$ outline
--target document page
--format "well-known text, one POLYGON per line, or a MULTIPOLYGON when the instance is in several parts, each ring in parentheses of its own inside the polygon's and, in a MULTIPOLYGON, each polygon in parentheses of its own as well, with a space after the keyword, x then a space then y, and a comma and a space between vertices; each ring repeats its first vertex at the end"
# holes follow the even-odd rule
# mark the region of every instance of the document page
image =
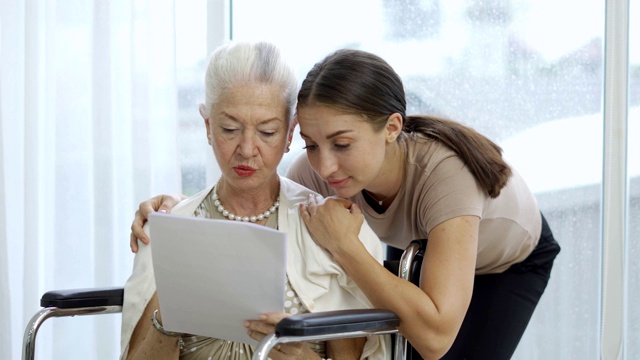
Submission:
POLYGON ((258 342, 250 338, 242 323, 246 320, 257 319, 260 314, 271 312, 283 312, 286 272, 286 233, 252 223, 181 216, 153 212, 149 217, 152 259, 163 326, 165 330, 241 342, 254 345, 258 342))

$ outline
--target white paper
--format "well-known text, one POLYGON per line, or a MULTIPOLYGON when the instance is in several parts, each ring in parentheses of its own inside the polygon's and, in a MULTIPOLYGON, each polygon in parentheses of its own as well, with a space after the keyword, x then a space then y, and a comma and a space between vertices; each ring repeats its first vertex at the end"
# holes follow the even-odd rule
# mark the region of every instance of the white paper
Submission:
POLYGON ((257 319, 258 315, 269 312, 283 312, 286 273, 286 233, 255 224, 228 220, 218 220, 154 213, 149 216, 152 259, 163 326, 166 330, 252 344, 258 343, 249 337, 243 324, 245 320, 257 319))

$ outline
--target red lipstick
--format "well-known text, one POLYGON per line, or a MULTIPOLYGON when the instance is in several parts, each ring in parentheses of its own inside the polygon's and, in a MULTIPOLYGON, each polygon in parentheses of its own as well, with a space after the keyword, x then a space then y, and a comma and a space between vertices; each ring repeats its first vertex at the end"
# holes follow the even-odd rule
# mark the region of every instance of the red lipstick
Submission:
POLYGON ((234 170, 238 176, 245 177, 247 177, 253 175, 256 171, 256 169, 252 168, 253 167, 242 165, 241 165, 234 167, 234 170))

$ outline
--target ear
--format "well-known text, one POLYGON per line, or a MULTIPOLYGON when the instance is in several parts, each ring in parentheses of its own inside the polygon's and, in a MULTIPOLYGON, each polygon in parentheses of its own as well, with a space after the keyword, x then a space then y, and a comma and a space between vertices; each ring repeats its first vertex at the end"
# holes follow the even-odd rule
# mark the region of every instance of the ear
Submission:
POLYGON ((206 111, 206 107, 205 105, 201 103, 198 108, 200 114, 202 118, 206 120, 209 116, 206 111))
POLYGON ((386 133, 386 139, 388 143, 395 142, 395 141, 402 131, 403 123, 402 116, 398 113, 393 113, 388 117, 387 122, 385 129, 386 133))
POLYGON ((204 104, 200 104, 199 108, 199 112, 201 116, 202 116, 205 124, 206 132, 206 136, 208 140, 208 143, 211 144, 211 131, 210 133, 211 127, 209 117, 207 116, 204 104))
POLYGON ((212 139, 211 128, 209 118, 205 118, 207 119, 204 119, 206 131, 206 135, 207 139, 209 145, 212 145, 212 139))

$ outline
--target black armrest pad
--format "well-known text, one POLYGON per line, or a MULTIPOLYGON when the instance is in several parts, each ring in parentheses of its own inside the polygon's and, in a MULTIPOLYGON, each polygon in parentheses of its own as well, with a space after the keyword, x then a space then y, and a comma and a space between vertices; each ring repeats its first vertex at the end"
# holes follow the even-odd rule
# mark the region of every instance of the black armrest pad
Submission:
POLYGON ((309 336, 360 331, 372 331, 390 329, 396 328, 400 322, 399 318, 391 311, 376 309, 357 309, 355 310, 343 310, 301 314, 288 317, 281 320, 276 326, 276 333, 280 336, 309 336))
POLYGON ((99 307, 102 306, 121 306, 123 303, 124 287, 107 287, 105 288, 71 289, 65 290, 55 290, 47 292, 41 298, 40 303, 42 307, 73 308, 99 307))

